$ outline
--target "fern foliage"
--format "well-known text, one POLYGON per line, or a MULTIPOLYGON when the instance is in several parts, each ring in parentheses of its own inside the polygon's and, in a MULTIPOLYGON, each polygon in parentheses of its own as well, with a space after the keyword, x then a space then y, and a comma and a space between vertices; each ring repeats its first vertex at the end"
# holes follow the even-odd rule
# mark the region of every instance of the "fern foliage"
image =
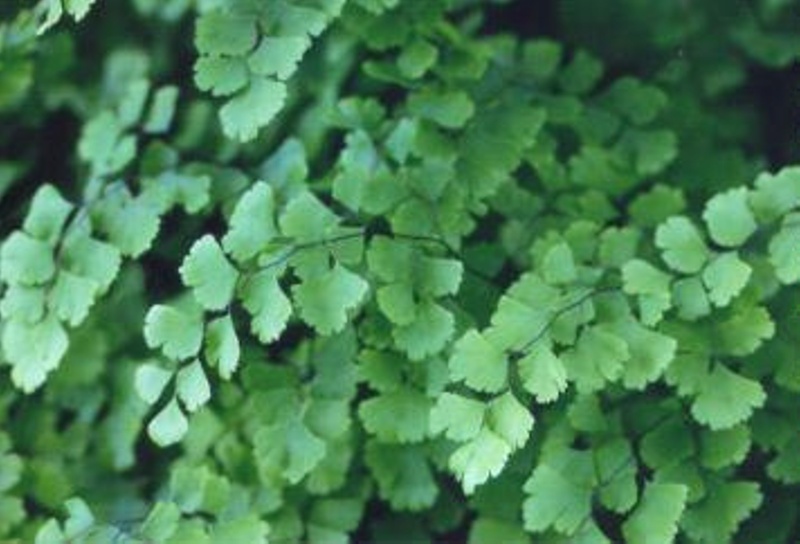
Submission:
POLYGON ((0 139, 0 193, 5 228, 0 246, 0 541, 49 543, 509 542, 656 543, 788 542, 797 531, 800 336, 794 322, 800 302, 800 165, 783 108, 795 106, 792 65, 800 56, 800 40, 791 1, 765 0, 734 8, 722 0, 704 2, 429 0, 43 0, 0 5, 0 139))

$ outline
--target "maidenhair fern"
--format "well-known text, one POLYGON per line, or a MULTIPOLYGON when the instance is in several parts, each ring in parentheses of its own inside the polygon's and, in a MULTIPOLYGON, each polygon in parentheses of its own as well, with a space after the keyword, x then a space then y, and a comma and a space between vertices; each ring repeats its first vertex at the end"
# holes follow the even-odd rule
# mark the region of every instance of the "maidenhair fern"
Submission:
POLYGON ((792 321, 800 301, 800 168, 773 109, 793 103, 786 67, 800 55, 788 1, 758 1, 745 11, 720 0, 659 6, 637 0, 614 0, 601 10, 591 2, 527 3, 491 0, 132 0, 118 2, 46 0, 0 6, 0 115, 4 115, 0 182, 7 226, 0 247, 0 343, 5 380, 0 387, 0 539, 36 542, 224 543, 394 541, 653 543, 787 542, 796 531, 798 371, 800 340, 792 321))

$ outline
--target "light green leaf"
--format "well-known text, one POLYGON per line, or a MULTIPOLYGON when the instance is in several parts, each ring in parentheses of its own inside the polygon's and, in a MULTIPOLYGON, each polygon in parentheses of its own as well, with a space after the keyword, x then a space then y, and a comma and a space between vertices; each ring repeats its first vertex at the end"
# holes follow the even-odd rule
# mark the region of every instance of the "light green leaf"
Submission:
POLYGON ((289 201, 279 219, 280 230, 284 235, 302 243, 313 242, 321 242, 331 235, 339 223, 339 218, 316 197, 312 193, 304 191, 289 201))
POLYGON ((483 426, 486 407, 484 403, 455 394, 446 392, 440 395, 430 414, 430 430, 432 434, 437 435, 443 432, 447 438, 456 441, 466 441, 475 437, 483 426))
POLYGON ((662 256, 665 262, 674 270, 688 274, 692 274, 700 271, 709 258, 709 251, 698 230, 689 219, 683 216, 673 216, 657 228, 655 241, 657 246, 662 250, 662 256))
POLYGON ((524 345, 547 326, 561 299, 561 295, 559 291, 545 283, 540 277, 532 273, 527 273, 510 287, 500 300, 497 310, 492 316, 491 336, 495 343, 505 349, 516 349, 524 345))
POLYGON ((739 375, 721 364, 717 364, 713 371, 707 375, 700 385, 699 392, 692 405, 691 412, 696 421, 709 427, 713 430, 728 429, 750 417, 754 409, 761 407, 767 398, 761 383, 739 375))
POLYGON ((286 80, 297 70, 298 64, 312 43, 307 36, 281 36, 279 37, 264 37, 259 45, 248 58, 248 67, 256 74, 263 76, 275 76, 281 80, 286 80))
POLYGON ((48 304, 50 310, 56 314, 59 319, 74 327, 83 322, 88 315, 89 309, 94 303, 99 290, 99 284, 92 279, 79 276, 64 270, 60 270, 57 275, 55 283, 49 295, 48 304))
POLYGON ((772 221, 787 214, 791 210, 800 204, 800 168, 796 166, 782 168, 777 174, 766 172, 759 173, 755 181, 755 187, 750 194, 750 203, 753 209, 761 220, 772 221))
POLYGON ((259 180, 240 198, 231 216, 229 230, 222 240, 223 247, 239 262, 244 262, 266 249, 270 241, 278 234, 274 219, 275 209, 274 194, 271 186, 259 180))
POLYGON ((312 471, 324 459, 326 452, 326 446, 325 442, 312 433, 299 417, 288 417, 281 421, 260 429, 256 432, 253 442, 257 466, 264 481, 272 481, 276 479, 284 479, 292 484, 296 484, 312 471))
POLYGON ((488 427, 499 436, 514 450, 523 447, 527 441, 534 424, 534 419, 530 412, 518 401, 512 393, 509 391, 494 399, 490 404, 487 419, 488 427))
POLYGON ((421 392, 407 387, 399 389, 376 396, 361 403, 359 407, 359 415, 367 431, 373 434, 383 442, 393 442, 406 443, 419 442, 427 436, 429 428, 429 417, 432 401, 421 392))
POLYGON ((678 349, 678 342, 671 337, 643 326, 638 321, 626 319, 615 322, 611 328, 627 345, 630 356, 625 366, 622 377, 623 385, 628 388, 640 390, 660 378, 675 357, 678 349))
POLYGON ((81 21, 86 15, 92 6, 97 0, 64 0, 64 6, 67 12, 72 16, 75 21, 81 21))
POLYGON ((393 282, 408 281, 414 266, 415 255, 412 247, 408 244, 382 236, 376 236, 371 241, 367 250, 367 263, 371 273, 375 274, 380 280, 387 282, 393 282))
POLYGON ((557 399, 567 388, 567 372, 562 362, 546 344, 539 343, 532 348, 518 363, 519 374, 524 388, 534 395, 538 403, 549 403, 557 399))
POLYGON ((600 240, 600 245, 598 255, 600 262, 603 266, 621 268, 628 262, 634 259, 637 253, 639 243, 643 233, 638 229, 631 227, 618 228, 612 227, 603 231, 600 240))
POLYGON ((719 307, 725 307, 745 288, 749 281, 753 270, 747 263, 740 259, 736 252, 728 252, 720 255, 708 264, 702 274, 703 281, 709 291, 709 298, 713 304, 719 307))
POLYGON ((145 363, 137 368, 135 375, 134 382, 135 389, 140 398, 149 404, 155 404, 160 397, 166 386, 172 378, 173 373, 153 363, 145 363))
POLYGON ((195 33, 195 45, 201 54, 235 56, 245 54, 255 46, 257 35, 255 21, 252 17, 240 14, 232 11, 214 10, 200 16, 197 21, 195 33))
POLYGON ((636 503, 638 495, 637 475, 638 469, 635 456, 629 441, 624 438, 614 438, 597 445, 593 449, 595 472, 596 479, 603 484, 598 491, 599 501, 603 506, 611 511, 622 514, 627 513, 636 503))
POLYGON ((691 321, 696 320, 709 314, 711 310, 711 306, 706 289, 700 276, 693 276, 678 280, 673 285, 672 297, 675 306, 681 319, 691 321))
POLYGON ((706 221, 712 239, 718 244, 728 247, 736 247, 741 245, 757 230, 757 224, 748 203, 748 191, 744 188, 737 188, 714 196, 707 204, 702 218, 706 221))
POLYGON ((239 57, 199 57, 195 63, 194 68, 194 82, 201 91, 210 91, 213 96, 228 96, 245 87, 249 81, 249 76, 245 60, 239 57))
POLYGON ((41 320, 44 314, 45 308, 45 290, 37 287, 30 287, 18 285, 9 285, 5 291, 2 299, 0 302, 0 309, 3 319, 12 319, 31 324, 35 323, 41 320))
POLYGON ((35 285, 43 283, 52 278, 55 272, 55 264, 51 247, 46 242, 38 240, 20 231, 14 231, 4 242, 0 251, 0 277, 9 284, 35 285))
POLYGON ((181 440, 188 430, 188 421, 178 405, 176 398, 173 398, 151 421, 147 426, 148 433, 152 440, 158 445, 162 447, 171 445, 181 440))
POLYGON ((751 443, 751 431, 747 424, 741 424, 730 428, 716 431, 704 430, 700 436, 700 459, 703 466, 713 470, 719 470, 732 465, 738 465, 744 461, 750 451, 751 443))
POLYGON ((431 44, 427 41, 419 39, 413 41, 403 49, 398 57, 397 64, 399 70, 402 75, 410 79, 417 79, 424 75, 436 62, 438 55, 438 50, 431 44))
POLYGON ((376 295, 376 299, 379 307, 385 316, 396 325, 409 325, 416 319, 416 304, 412 287, 406 283, 399 282, 383 286, 378 289, 376 295))
POLYGON ((140 195, 136 198, 121 196, 105 199, 99 204, 97 212, 99 225, 108 235, 109 241, 124 255, 136 258, 149 249, 158 233, 161 223, 159 208, 153 201, 140 195))
POLYGON ((551 528, 558 532, 568 536, 573 534, 591 513, 592 487, 594 470, 592 464, 591 456, 585 453, 565 452, 562 462, 565 466, 557 467, 544 462, 538 465, 531 476, 523 486, 528 496, 523 505, 523 518, 525 530, 539 534, 551 528))
POLYGON ((32 236, 53 246, 59 238, 63 227, 74 207, 62 197, 58 189, 49 184, 44 184, 37 190, 32 200, 30 209, 23 224, 23 229, 32 236))
POLYGON ((780 282, 786 284, 792 284, 800 281, 800 251, 798 251, 798 240, 800 240, 800 214, 791 214, 786 217, 780 230, 771 239, 769 245, 769 259, 775 270, 775 274, 780 282))
POLYGON ((635 511, 623 524, 623 533, 627 542, 631 544, 672 544, 678 532, 678 523, 686 506, 688 489, 685 485, 665 483, 649 483, 635 511))
POLYGON ((747 306, 738 310, 731 317, 718 325, 719 342, 724 353, 739 356, 749 355, 757 350, 765 340, 772 338, 775 333, 775 325, 768 311, 762 306, 747 306))
POLYGON ((646 433, 641 441, 639 450, 642 459, 651 469, 659 469, 675 465, 692 456, 696 453, 695 439, 693 435, 694 429, 689 427, 682 417, 672 417, 646 433))
POLYGON ((463 445, 452 454, 449 461, 450 467, 462 483, 465 493, 471 494, 477 486, 498 475, 506 465, 511 449, 507 442, 485 427, 474 439, 463 445))
POLYGON ((64 524, 64 534, 67 539, 75 539, 85 534, 89 529, 95 525, 96 521, 89 508, 81 498, 74 497, 67 500, 64 505, 67 512, 68 516, 64 524))
POLYGON ((158 501, 148 514, 147 517, 139 528, 139 532, 142 536, 155 542, 164 542, 169 538, 177 531, 181 515, 180 511, 174 503, 158 501))
POLYGON ((266 126, 282 108, 286 99, 287 91, 284 83, 265 78, 253 78, 247 88, 228 101, 220 111, 220 117, 224 133, 229 138, 244 142, 254 139, 260 129, 266 126))
POLYGON ((414 284, 420 294, 435 297, 440 297, 448 295, 455 295, 458 291, 463 272, 463 264, 456 260, 421 256, 414 261, 414 284))
POLYGON ((14 384, 25 392, 30 393, 43 384, 48 373, 55 369, 65 354, 69 344, 69 338, 56 317, 52 314, 36 324, 29 324, 15 320, 5 321, 2 333, 2 345, 5 356, 12 367, 11 377, 14 384))
POLYGON ((341 331, 347 323, 349 313, 359 305, 367 293, 369 286, 363 278, 336 263, 328 272, 317 277, 307 279, 292 288, 292 293, 302 319, 315 328, 319 334, 328 335, 341 331))
POLYGON ((241 292, 241 298, 245 307, 252 317, 251 324, 251 329, 261 342, 267 344, 277 339, 285 328, 292 313, 292 307, 290 301, 281 288, 278 282, 275 270, 263 270, 247 278, 241 292))
POLYGON ((417 308, 416 318, 411 324, 394 328, 392 332, 395 344, 413 360, 421 360, 440 351, 445 346, 452 336, 455 330, 455 323, 452 313, 445 309, 440 305, 428 300, 420 303, 417 308))
POLYGON ((207 403, 211 396, 210 386, 202 366, 199 360, 196 360, 185 366, 178 372, 176 380, 176 391, 178 396, 188 411, 193 412, 207 403))
POLYGON ((431 120, 446 128, 455 129, 463 127, 474 114, 475 107, 469 95, 462 91, 455 91, 447 92, 430 90, 425 90, 412 95, 408 101, 409 110, 415 115, 431 120))
POLYGON ((143 129, 146 133, 153 134, 161 134, 166 133, 169 129, 174 117, 179 91, 176 86, 169 85, 159 88, 153 97, 148 116, 144 124, 143 129))
POLYGON ((75 274, 91 280, 97 284, 97 296, 103 294, 109 289, 119 272, 122 260, 120 252, 115 246, 95 239, 83 234, 76 234, 67 238, 64 242, 62 257, 64 266, 75 274))
POLYGON ((226 380, 230 379, 238 365, 240 356, 240 344, 231 318, 229 314, 211 321, 206 328, 205 341, 205 356, 209 364, 217 366, 220 377, 226 380))
POLYGON ((187 313, 165 305, 155 305, 148 312, 145 318, 144 334, 147 345, 152 349, 160 348, 167 357, 178 360, 193 357, 200 351, 203 333, 202 321, 199 315, 187 313))
POLYGON ((491 392, 498 392, 507 385, 508 361, 505 353, 479 332, 473 329, 465 334, 454 346, 453 354, 449 362, 451 376, 454 381, 463 381, 470 387, 478 391, 491 392))
POLYGON ((639 259, 635 259, 625 264, 622 270, 623 276, 623 288, 626 293, 638 295, 641 319, 644 324, 652 326, 660 321, 665 311, 671 307, 671 276, 654 267, 648 263, 639 259))
POLYGON ((550 248, 545 255, 541 265, 542 274, 546 282, 553 284, 566 284, 572 282, 577 279, 577 270, 572 251, 567 243, 561 242, 550 248))
POLYGON ((225 308, 232 300, 239 275, 237 271, 230 263, 213 236, 205 235, 194 243, 189 253, 185 258, 179 270, 184 284, 192 288, 195 297, 199 303, 209 310, 220 310, 225 308))
POLYGON ((623 365, 631 356, 627 342, 612 329, 606 326, 595 326, 585 329, 581 334, 575 347, 562 353, 561 358, 569 376, 580 392, 590 392, 600 389, 608 382, 617 380, 623 372, 623 365))
POLYGON ((683 212, 686 207, 685 197, 680 189, 660 184, 657 184, 649 191, 636 197, 629 208, 629 212, 635 224, 642 227, 655 227, 672 216, 683 212))
POLYGON ((713 484, 704 499, 687 510, 681 521, 681 526, 688 537, 695 541, 713 543, 730 541, 738 526, 746 519, 761 505, 763 497, 756 482, 736 481, 725 481, 713 484))
MULTIPOLYGON (((55 519, 50 519, 40 527, 36 534, 36 538, 33 544, 60 544, 65 542, 65 537, 58 523, 55 519)), ((56 1, 60 7, 60 0, 56 0, 56 1)))

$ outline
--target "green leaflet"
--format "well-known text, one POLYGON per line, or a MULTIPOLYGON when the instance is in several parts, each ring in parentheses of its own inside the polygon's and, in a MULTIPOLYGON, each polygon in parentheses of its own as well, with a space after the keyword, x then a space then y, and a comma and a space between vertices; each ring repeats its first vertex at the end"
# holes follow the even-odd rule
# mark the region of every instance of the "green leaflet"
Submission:
POLYGON ((292 304, 279 285, 276 272, 272 270, 263 270, 248 278, 242 288, 241 298, 245 307, 252 317, 251 324, 251 331, 264 343, 268 343, 276 339, 284 329, 292 312, 292 304))
POLYGON ((746 262, 742 261, 736 252, 727 252, 719 256, 706 266, 702 275, 703 281, 708 290, 709 300, 717 306, 727 306, 732 300, 737 295, 744 289, 751 277, 752 269, 746 262))
POLYGON ((454 319, 451 313, 438 304, 430 301, 426 301, 418 306, 416 317, 414 321, 408 325, 395 328, 393 334, 395 344, 413 360, 421 360, 440 351, 448 342, 451 338, 455 329, 454 319))
POLYGON ((0 276, 5 282, 13 284, 35 285, 40 284, 50 279, 55 271, 55 264, 53 259, 52 250, 46 242, 40 241, 25 233, 17 231, 7 238, 0 249, 0 276))
POLYGON ((714 430, 727 429, 749 417, 754 409, 760 407, 764 404, 766 396, 762 387, 759 383, 735 373, 723 366, 719 365, 704 378, 700 385, 700 390, 692 405, 692 414, 696 420, 714 430))
POLYGON ((602 388, 606 381, 616 381, 623 372, 623 365, 631 356, 628 344, 619 336, 607 327, 593 327, 582 333, 574 349, 569 350, 561 356, 568 375, 575 384, 579 391, 592 391, 602 388))
POLYGON ((564 467, 554 467, 548 464, 540 464, 535 470, 523 487, 529 496, 523 505, 523 516, 525 530, 533 532, 542 532, 551 527, 560 534, 573 535, 590 512, 591 506, 591 487, 593 480, 590 455, 569 452, 564 458, 564 467))
POLYGON ((747 190, 743 188, 738 188, 716 196, 709 201, 703 214, 703 218, 708 226, 709 232, 713 240, 722 246, 731 247, 740 246, 756 231, 757 225, 747 200, 747 190))
POLYGON ((34 325, 30 325, 14 320, 7 321, 2 332, 2 346, 4 354, 12 366, 11 377, 16 386, 27 392, 31 392, 43 384, 48 373, 55 369, 66 352, 68 345, 68 336, 56 317, 52 314, 34 325))
POLYGON ((505 465, 512 450, 508 443, 488 428, 484 428, 474 439, 466 443, 454 452, 450 458, 449 466, 459 478, 466 493, 472 493, 476 487, 490 478, 498 475, 505 465))
POLYGON ((789 214, 784 218, 782 227, 772 238, 769 244, 769 255, 771 264, 774 266, 776 275, 781 282, 786 284, 790 284, 800 281, 800 258, 795 250, 797 233, 800 226, 800 215, 796 214, 789 214))
POLYGON ((229 379, 239 364, 241 349, 234 325, 230 315, 226 315, 213 321, 208 324, 205 337, 205 356, 210 365, 217 365, 220 376, 224 379, 229 379))
POLYGON ((403 388, 372 398, 362 403, 359 409, 359 414, 366 429, 384 442, 412 443, 421 441, 428 434, 429 420, 429 413, 431 401, 422 393, 416 390, 408 388, 403 388))
POLYGON ((143 400, 149 404, 154 404, 160 397, 166 386, 173 376, 171 372, 152 363, 146 363, 137 369, 135 377, 135 388, 137 393, 143 400))
POLYGON ((487 425, 513 449, 521 448, 525 444, 532 429, 534 421, 528 409, 517 400, 511 392, 506 393, 494 399, 490 405, 487 417, 487 425))
POLYGON ((160 446, 169 446, 181 440, 188 430, 188 421, 178 405, 177 400, 173 398, 150 422, 147 427, 148 433, 154 442, 160 446))
POLYGON ((450 365, 451 374, 454 380, 463 381, 472 388, 479 391, 496 392, 502 389, 506 384, 507 368, 508 362, 502 350, 495 346, 477 331, 471 330, 456 343, 450 365))
POLYGON ((209 310, 220 310, 227 306, 232 299, 238 278, 238 274, 236 270, 228 261, 220 246, 213 237, 207 235, 195 242, 180 268, 181 277, 185 285, 192 288, 195 297, 202 306, 209 310))
POLYGON ((29 212, 23 224, 23 230, 38 239, 47 242, 51 245, 55 244, 69 215, 73 211, 73 206, 63 198, 57 189, 51 185, 45 184, 38 189, 32 200, 29 212))
POLYGON ((176 392, 183 405, 189 412, 193 412, 203 405, 209 400, 211 395, 209 383, 201 365, 199 361, 196 360, 191 363, 183 367, 176 375, 176 392))
POLYGON ((239 200, 229 221, 230 226, 228 231, 222 240, 223 247, 239 262, 243 262, 257 255, 266 249, 268 244, 278 234, 274 218, 275 209, 273 188, 263 182, 256 182, 239 200))
POLYGON ((293 295, 299 308, 299 313, 302 319, 311 325, 321 334, 330 334, 341 331, 346 324, 349 312, 356 308, 368 291, 368 284, 361 278, 340 265, 336 265, 327 272, 313 278, 307 279, 293 288, 293 295))
POLYGON ((687 492, 686 487, 679 484, 650 484, 646 488, 642 498, 634 513, 623 526, 625 538, 632 543, 648 542, 659 543, 668 543, 673 541, 678 531, 677 524, 685 507, 687 492))
POLYGON ((470 399, 451 393, 445 393, 440 396, 430 414, 430 431, 435 434, 443 433, 450 439, 458 441, 466 441, 476 436, 482 427, 486 410, 484 404, 476 400, 470 399))
POLYGON ((161 348, 164 354, 168 357, 176 360, 189 358, 197 354, 200 349, 202 340, 202 323, 199 316, 194 312, 189 313, 169 306, 156 305, 149 310, 145 319, 144 332, 145 340, 150 348, 161 348))
POLYGON ((224 131, 227 136, 241 141, 251 140, 256 137, 259 129, 267 124, 282 108, 286 99, 286 88, 284 83, 264 78, 251 80, 247 88, 226 103, 220 110, 220 119, 224 131))
POLYGON ((260 473, 266 482, 274 478, 284 478, 291 483, 297 483, 311 471, 324 457, 326 447, 324 442, 310 431, 306 425, 296 416, 284 422, 279 422, 259 429, 254 440, 254 445, 257 465, 260 473))
POLYGON ((537 401, 541 403, 553 402, 567 389, 567 371, 562 360, 553 353, 550 347, 541 344, 536 346, 518 362, 520 375, 525 389, 535 396, 537 401))
POLYGON ((699 272, 708 259, 709 255, 709 250, 696 228, 686 217, 677 216, 669 219, 657 229, 655 243, 663 251, 662 255, 666 263, 674 270, 685 273, 690 274, 699 272))
POLYGON ((672 306, 670 283, 671 277, 645 262, 636 259, 628 262, 622 269, 623 277, 623 288, 626 293, 638 295, 641 319, 645 325, 655 325, 661 320, 664 312, 672 306))
POLYGON ((754 510, 760 505, 763 499, 758 485, 752 482, 740 481, 733 481, 729 483, 715 483, 711 487, 706 498, 688 511, 684 519, 686 532, 694 538, 707 542, 730 538, 740 523, 754 510))

